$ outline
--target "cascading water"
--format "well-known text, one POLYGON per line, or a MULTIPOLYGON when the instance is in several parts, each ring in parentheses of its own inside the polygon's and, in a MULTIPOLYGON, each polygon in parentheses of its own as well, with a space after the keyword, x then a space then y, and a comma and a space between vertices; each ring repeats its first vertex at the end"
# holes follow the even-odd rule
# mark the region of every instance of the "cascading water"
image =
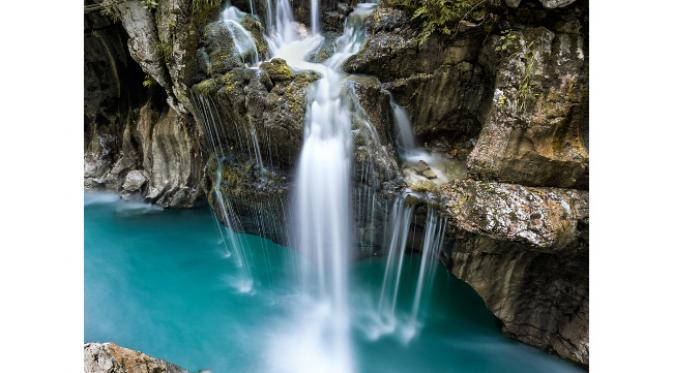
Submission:
POLYGON ((250 32, 242 26, 241 22, 246 13, 233 6, 228 6, 221 13, 219 24, 227 29, 229 33, 235 48, 241 59, 253 65, 259 63, 259 55, 254 38, 250 32))
MULTIPOLYGON (((374 4, 358 5, 346 22, 344 34, 336 40, 336 53, 322 64, 306 62, 307 56, 318 47, 324 38, 316 33, 302 37, 299 27, 292 20, 287 0, 281 0, 277 3, 275 24, 272 33, 267 38, 273 56, 284 58, 292 68, 299 70, 311 69, 321 74, 321 78, 311 87, 305 118, 304 140, 298 164, 294 194, 295 220, 294 242, 301 254, 300 269, 306 304, 302 309, 302 344, 311 343, 311 351, 290 352, 284 349, 278 354, 283 362, 276 361, 275 366, 290 371, 350 372, 354 370, 350 338, 350 317, 348 307, 348 264, 351 256, 352 238, 351 184, 352 128, 350 107, 345 99, 347 78, 341 70, 342 63, 362 46, 365 34, 362 20, 373 10, 374 4), (307 354, 311 355, 311 360, 307 360, 307 354)), ((317 2, 313 2, 312 12, 317 12, 317 2)), ((317 20, 312 27, 317 32, 317 20)))
POLYGON ((389 234, 387 249, 387 258, 386 267, 378 303, 378 313, 382 328, 382 333, 386 334, 391 332, 395 329, 396 319, 395 313, 402 269, 407 242, 410 229, 413 208, 406 205, 404 196, 396 198, 387 227, 393 231, 389 234))
POLYGON ((403 332, 402 338, 406 341, 411 340, 416 334, 420 326, 419 319, 423 295, 430 291, 429 286, 433 283, 437 261, 432 259, 438 255, 442 247, 446 225, 446 218, 440 218, 434 209, 428 209, 425 225, 425 232, 423 242, 421 265, 419 271, 412 305, 411 316, 403 332))
MULTIPOLYGON (((308 58, 325 39, 319 34, 318 1, 312 1, 310 33, 294 21, 288 0, 277 0, 273 16, 267 3, 267 32, 265 36, 272 58, 283 58, 293 70, 313 70, 322 76, 310 87, 307 98, 303 144, 298 163, 293 199, 294 224, 293 241, 300 254, 299 266, 302 291, 296 323, 290 332, 282 335, 280 340, 272 343, 273 371, 304 372, 350 372, 356 369, 352 358, 351 319, 349 308, 349 266, 354 241, 352 229, 354 218, 353 201, 358 204, 357 217, 373 225, 376 209, 387 203, 379 199, 378 179, 369 180, 374 171, 371 158, 358 167, 360 185, 353 199, 353 138, 360 135, 373 150, 367 152, 369 159, 382 147, 376 130, 370 122, 341 66, 346 59, 359 51, 365 40, 364 20, 373 10, 376 4, 359 4, 346 20, 343 33, 335 42, 335 53, 323 63, 309 63, 308 58)), ((407 243, 414 209, 405 203, 405 197, 401 196, 393 204, 387 228, 390 232, 384 244, 388 251, 387 264, 378 302, 377 319, 380 336, 401 330, 404 315, 399 314, 398 299, 407 243)), ((218 128, 224 128, 209 97, 205 95, 196 98, 211 146, 220 150, 214 192, 216 202, 228 227, 236 226, 237 218, 230 202, 220 192, 222 157, 224 153, 218 128)), ((228 30, 236 50, 252 69, 259 61, 254 39, 240 23, 245 14, 230 5, 222 13, 220 24, 228 30)), ((426 235, 422 266, 409 324, 414 334, 424 291, 429 258, 434 257, 436 216, 432 215, 426 235)), ((416 148, 406 112, 390 98, 398 132, 398 141, 404 155, 416 148)), ((265 170, 255 128, 244 130, 234 128, 239 147, 246 145, 262 176, 265 170)), ((234 257, 245 273, 245 257, 234 241, 232 248, 234 257)), ((261 227, 263 219, 258 209, 255 218, 261 227)))
POLYGON ((319 0, 311 0, 311 29, 312 33, 316 34, 320 32, 319 15, 320 8, 320 4, 319 0))
POLYGON ((408 115, 405 109, 394 101, 391 95, 390 100, 390 104, 393 111, 394 121, 397 132, 397 140, 398 146, 403 156, 407 155, 416 148, 415 138, 408 115))

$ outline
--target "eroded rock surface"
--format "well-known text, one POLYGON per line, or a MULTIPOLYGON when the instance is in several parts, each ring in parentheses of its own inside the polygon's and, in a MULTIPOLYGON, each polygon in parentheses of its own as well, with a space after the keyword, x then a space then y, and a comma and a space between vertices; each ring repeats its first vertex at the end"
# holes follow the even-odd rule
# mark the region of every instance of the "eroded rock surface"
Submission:
POLYGON ((481 53, 480 62, 485 66, 489 66, 495 76, 495 89, 487 119, 467 163, 470 174, 479 179, 488 179, 534 186, 552 186, 582 188, 588 188, 588 149, 585 135, 588 118, 588 95, 583 36, 579 34, 555 33, 543 27, 539 27, 490 37, 481 53))
POLYGON ((496 240, 518 242, 542 251, 561 251, 577 243, 581 228, 588 225, 589 209, 588 192, 561 188, 533 188, 520 185, 468 180, 463 180, 444 185, 441 189, 444 200, 444 208, 452 224, 464 231, 489 237, 496 240))
POLYGON ((586 366, 589 364, 588 339, 588 192, 557 188, 531 188, 518 185, 466 180, 443 186, 441 190, 443 207, 452 227, 450 257, 450 269, 457 276, 472 286, 484 300, 486 305, 503 324, 503 333, 533 346, 555 352, 562 357, 586 366))
POLYGON ((141 352, 122 347, 112 343, 88 343, 84 345, 84 373, 188 373, 190 372, 176 365, 157 358, 149 356, 141 352))

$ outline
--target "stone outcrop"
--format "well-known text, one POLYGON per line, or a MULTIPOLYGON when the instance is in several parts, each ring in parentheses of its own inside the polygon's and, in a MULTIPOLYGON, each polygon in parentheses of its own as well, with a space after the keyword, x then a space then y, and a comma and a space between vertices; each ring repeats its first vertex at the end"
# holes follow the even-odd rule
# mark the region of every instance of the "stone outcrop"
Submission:
POLYGON ((492 84, 489 77, 477 62, 482 37, 478 34, 449 40, 432 34, 426 41, 420 37, 418 28, 402 10, 381 6, 373 12, 370 28, 372 34, 361 51, 347 60, 343 67, 347 72, 374 75, 382 81, 383 85, 408 112, 417 137, 423 141, 445 141, 456 143, 476 137, 486 114, 492 84))
POLYGON ((534 186, 552 186, 582 188, 588 188, 588 146, 586 136, 588 125, 588 94, 584 37, 578 33, 555 33, 543 27, 537 27, 520 31, 511 31, 501 36, 490 36, 481 52, 480 61, 483 66, 488 66, 495 78, 495 89, 487 119, 467 163, 469 173, 476 178, 502 181, 534 186))
MULTIPOLYGON (((84 343, 84 373, 189 373, 189 371, 169 362, 146 355, 144 353, 119 346, 113 343, 84 343)), ((209 372, 207 371, 200 371, 203 373, 209 372)))
POLYGON ((588 225, 589 210, 588 205, 588 192, 561 188, 532 188, 514 184, 505 184, 490 182, 466 180, 447 184, 442 187, 445 210, 452 224, 458 228, 467 232, 485 236, 497 240, 521 243, 539 251, 563 251, 576 244, 582 227, 588 225))
POLYGON ((157 358, 152 357, 140 352, 119 346, 113 343, 88 343, 84 345, 84 373, 188 373, 190 372, 176 365, 157 358))
POLYGON ((442 207, 452 228, 450 251, 450 268, 455 275, 470 284, 484 300, 486 305, 502 323, 503 333, 533 346, 555 352, 563 358, 589 366, 588 335, 588 192, 558 188, 531 188, 518 185, 466 180, 448 184, 441 187, 442 207))
MULTIPOLYGON (((161 1, 153 9, 137 0, 121 2, 95 1, 110 14, 117 14, 119 25, 96 11, 86 12, 85 53, 85 175, 85 188, 105 188, 119 191, 124 198, 138 193, 150 201, 166 207, 191 207, 201 193, 199 186, 203 166, 200 136, 193 114, 188 91, 197 73, 196 56, 199 22, 203 22, 209 15, 195 12, 189 0, 161 1)), ((202 13, 213 12, 206 8, 202 13)))

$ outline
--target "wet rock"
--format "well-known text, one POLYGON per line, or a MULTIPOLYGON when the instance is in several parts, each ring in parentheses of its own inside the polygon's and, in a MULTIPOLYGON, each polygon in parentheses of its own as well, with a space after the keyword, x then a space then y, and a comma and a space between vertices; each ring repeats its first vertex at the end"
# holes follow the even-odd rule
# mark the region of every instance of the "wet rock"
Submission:
POLYGON ((188 373, 190 372, 176 365, 160 359, 149 356, 141 352, 122 347, 112 343, 88 343, 84 345, 84 373, 188 373))
POLYGON ((575 2, 577 0, 538 0, 544 7, 548 9, 561 8, 569 5, 575 2))
POLYGON ((450 40, 434 35, 422 43, 418 30, 407 23, 405 16, 395 9, 380 7, 373 14, 372 28, 376 31, 366 43, 361 51, 347 60, 344 65, 345 72, 374 75, 382 81, 385 89, 389 90, 397 102, 407 110, 415 133, 421 140, 440 139, 450 142, 460 142, 477 136, 486 115, 492 87, 491 77, 477 63, 477 59, 482 37, 478 34, 470 37, 458 37, 450 40))
POLYGON ((286 61, 280 58, 274 58, 269 61, 261 62, 260 68, 266 72, 274 83, 277 82, 289 81, 295 76, 286 61))
POLYGON ((588 96, 584 39, 580 34, 556 34, 542 27, 520 31, 512 31, 502 36, 492 36, 487 42, 480 56, 480 63, 491 70, 495 77, 495 91, 484 126, 474 149, 468 159, 468 170, 473 177, 536 186, 550 186, 588 188, 588 146, 584 137, 585 130, 588 126, 588 96))
POLYGON ((147 183, 148 179, 144 172, 141 170, 133 170, 128 172, 125 178, 124 182, 122 186, 123 190, 129 192, 135 192, 140 191, 143 186, 147 183))
POLYGON ((589 359, 588 306, 589 302, 588 255, 586 251, 575 254, 561 252, 556 254, 531 251, 521 244, 491 239, 484 236, 466 234, 455 237, 451 251, 451 270, 454 275, 471 285, 484 300, 485 304, 502 323, 502 330, 505 335, 536 347, 553 352, 564 358, 588 367, 589 359))
POLYGON ((201 168, 202 162, 199 148, 194 138, 193 131, 195 125, 191 117, 181 115, 170 109, 166 114, 162 116, 154 126, 152 131, 150 180, 148 189, 147 198, 162 206, 183 207, 191 207, 200 193, 198 186, 201 176, 201 168))
POLYGON ((588 223, 588 192, 561 188, 535 188, 518 185, 468 180, 445 184, 441 189, 444 200, 444 208, 451 222, 462 230, 500 240, 519 242, 538 250, 548 251, 561 250, 571 247, 580 240, 581 228, 588 223))
POLYGON ((412 75, 408 78, 398 79, 386 85, 398 102, 407 108, 416 136, 423 140, 442 138, 452 142, 463 141, 477 136, 487 113, 489 101, 488 95, 490 84, 489 78, 481 67, 467 62, 462 62, 455 65, 448 65, 437 69, 431 74, 421 73, 412 75))
POLYGON ((382 6, 378 6, 373 12, 371 16, 371 30, 375 33, 382 31, 392 31, 406 24, 409 20, 409 18, 403 10, 382 6))
POLYGON ((502 321, 504 334, 524 342, 556 353, 562 357, 588 366, 588 193, 584 191, 556 188, 535 188, 518 185, 466 180, 447 184, 441 187, 442 206, 448 217, 451 230, 450 268, 455 275, 470 284, 481 296, 490 310, 502 321))
POLYGON ((354 179, 367 184, 372 187, 380 188, 385 182, 396 179, 400 176, 396 150, 394 146, 394 121, 390 101, 390 94, 383 89, 377 78, 366 76, 352 76, 346 87, 348 96, 353 106, 351 119, 354 132, 354 179))
POLYGON ((421 175, 429 179, 435 179, 437 178, 437 174, 430 168, 427 168, 421 172, 421 175))
MULTIPOLYGON (((261 69, 236 68, 217 78, 200 83, 193 88, 204 104, 199 107, 201 121, 206 116, 218 119, 207 124, 205 131, 221 138, 221 145, 233 155, 246 161, 256 155, 252 152, 256 140, 261 154, 265 162, 286 171, 292 168, 300 150, 303 134, 306 99, 309 85, 320 77, 314 72, 293 73, 287 77, 286 64, 281 60, 266 63, 261 69), (274 82, 267 70, 276 78, 274 82)), ((218 152, 223 149, 211 149, 218 152)))

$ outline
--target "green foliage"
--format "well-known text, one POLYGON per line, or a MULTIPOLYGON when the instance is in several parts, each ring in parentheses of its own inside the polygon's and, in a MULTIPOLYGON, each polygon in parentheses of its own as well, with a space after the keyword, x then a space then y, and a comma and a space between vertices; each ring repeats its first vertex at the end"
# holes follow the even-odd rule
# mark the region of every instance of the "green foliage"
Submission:
POLYGON ((156 83, 152 77, 150 75, 146 74, 144 79, 142 83, 143 87, 149 88, 155 85, 156 83))
POLYGON ((222 0, 192 0, 192 13, 194 21, 198 29, 204 26, 212 12, 216 10, 221 6, 222 0))
POLYGON ((158 1, 156 0, 141 0, 141 1, 143 5, 146 9, 151 10, 155 9, 158 5, 158 1))
POLYGON ((205 9, 210 9, 215 7, 219 7, 220 3, 221 5, 221 0, 192 0, 192 9, 194 12, 199 11, 205 9))
POLYGON ((458 23, 463 20, 472 12, 484 10, 483 5, 486 2, 482 0, 387 0, 386 4, 393 7, 400 9, 412 14, 412 19, 421 23, 421 41, 425 42, 432 34, 437 33, 448 36, 453 35, 456 31, 458 23))
POLYGON ((159 42, 157 46, 158 48, 159 53, 162 59, 166 62, 168 61, 171 56, 173 51, 173 47, 172 44, 164 42, 159 42))
POLYGON ((519 111, 525 111, 527 102, 532 98, 533 98, 538 94, 534 91, 534 87, 531 81, 531 76, 535 61, 530 48, 531 46, 529 43, 528 47, 529 47, 528 51, 525 56, 525 61, 526 65, 525 67, 524 76, 521 81, 517 89, 519 98, 519 111))

